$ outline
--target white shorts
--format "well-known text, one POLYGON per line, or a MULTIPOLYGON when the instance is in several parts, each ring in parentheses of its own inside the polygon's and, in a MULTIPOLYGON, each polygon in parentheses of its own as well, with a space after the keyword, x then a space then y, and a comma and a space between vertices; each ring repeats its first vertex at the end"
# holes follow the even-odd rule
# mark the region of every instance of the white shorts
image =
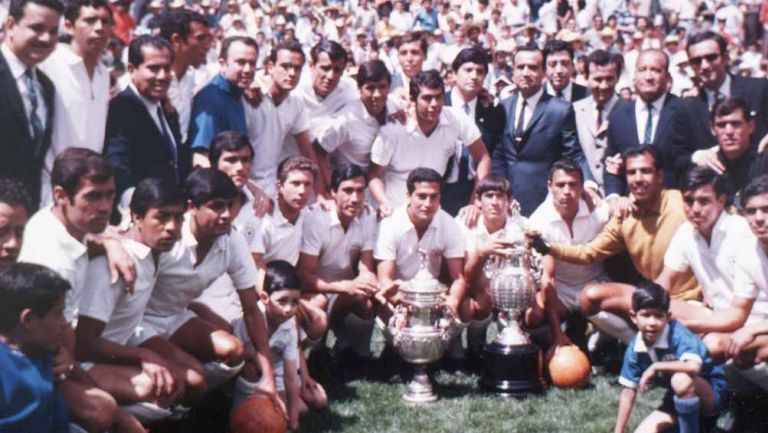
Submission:
POLYGON ((140 325, 134 330, 134 334, 129 340, 127 345, 132 346, 139 346, 151 338, 159 336, 169 339, 173 334, 187 322, 193 318, 198 316, 190 309, 186 309, 179 314, 172 316, 167 316, 163 317, 157 316, 144 316, 140 325))
POLYGON ((610 281, 606 278, 598 278, 587 283, 580 287, 569 286, 561 283, 556 283, 556 292, 558 298, 570 313, 580 312, 580 307, 579 298, 583 288, 590 284, 599 283, 610 281))

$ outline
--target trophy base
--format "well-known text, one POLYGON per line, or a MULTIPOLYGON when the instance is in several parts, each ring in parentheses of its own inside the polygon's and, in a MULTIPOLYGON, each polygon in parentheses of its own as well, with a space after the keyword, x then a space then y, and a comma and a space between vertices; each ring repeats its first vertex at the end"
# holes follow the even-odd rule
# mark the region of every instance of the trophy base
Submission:
POLYGON ((536 344, 514 345, 506 345, 495 341, 485 347, 483 355, 483 374, 479 381, 480 388, 491 391, 501 396, 519 398, 524 397, 529 394, 536 394, 544 391, 542 352, 536 344))
POLYGON ((411 380, 407 385, 406 391, 402 396, 402 400, 409 404, 416 405, 420 405, 434 402, 438 400, 438 396, 434 392, 430 379, 426 371, 425 366, 417 365, 415 367, 413 376, 411 380))

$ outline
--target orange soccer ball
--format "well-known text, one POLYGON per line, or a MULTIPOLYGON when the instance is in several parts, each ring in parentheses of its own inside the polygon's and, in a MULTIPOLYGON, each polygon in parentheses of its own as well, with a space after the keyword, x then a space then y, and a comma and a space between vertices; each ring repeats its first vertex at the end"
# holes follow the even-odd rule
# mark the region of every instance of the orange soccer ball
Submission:
POLYGON ((591 365, 586 355, 575 345, 561 346, 551 358, 549 362, 549 369, 550 375, 553 385, 559 388, 583 388, 588 384, 591 370, 591 365))
POLYGON ((254 396, 241 404, 235 411, 230 420, 230 429, 232 433, 285 433, 287 429, 287 421, 277 405, 272 399, 264 396, 254 396))

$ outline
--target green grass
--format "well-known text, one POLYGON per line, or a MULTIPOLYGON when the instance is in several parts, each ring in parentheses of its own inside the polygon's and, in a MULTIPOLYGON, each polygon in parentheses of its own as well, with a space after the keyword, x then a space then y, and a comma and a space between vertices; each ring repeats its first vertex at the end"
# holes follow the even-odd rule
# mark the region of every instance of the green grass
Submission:
MULTIPOLYGON (((463 433, 476 432, 488 433, 495 432, 613 432, 620 388, 613 377, 601 376, 593 378, 591 387, 584 390, 568 390, 550 389, 542 395, 520 400, 500 398, 479 390, 474 376, 459 377, 440 372, 435 379, 440 400, 427 406, 410 407, 401 402, 400 398, 405 386, 397 376, 386 382, 355 380, 347 383, 332 379, 325 383, 331 403, 327 409, 310 413, 302 418, 302 432, 369 432, 384 433, 459 432, 463 433)), ((631 421, 632 428, 660 402, 663 390, 657 389, 639 397, 631 421)))

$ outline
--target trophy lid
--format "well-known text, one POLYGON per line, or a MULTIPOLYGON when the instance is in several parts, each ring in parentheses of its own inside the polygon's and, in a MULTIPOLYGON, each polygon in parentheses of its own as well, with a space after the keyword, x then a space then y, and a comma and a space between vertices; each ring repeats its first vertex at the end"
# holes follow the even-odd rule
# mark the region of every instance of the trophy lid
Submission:
POLYGON ((426 251, 419 250, 420 262, 419 270, 414 277, 405 284, 401 286, 399 290, 407 293, 430 294, 438 295, 442 293, 446 290, 446 287, 437 280, 428 269, 428 263, 426 251))

